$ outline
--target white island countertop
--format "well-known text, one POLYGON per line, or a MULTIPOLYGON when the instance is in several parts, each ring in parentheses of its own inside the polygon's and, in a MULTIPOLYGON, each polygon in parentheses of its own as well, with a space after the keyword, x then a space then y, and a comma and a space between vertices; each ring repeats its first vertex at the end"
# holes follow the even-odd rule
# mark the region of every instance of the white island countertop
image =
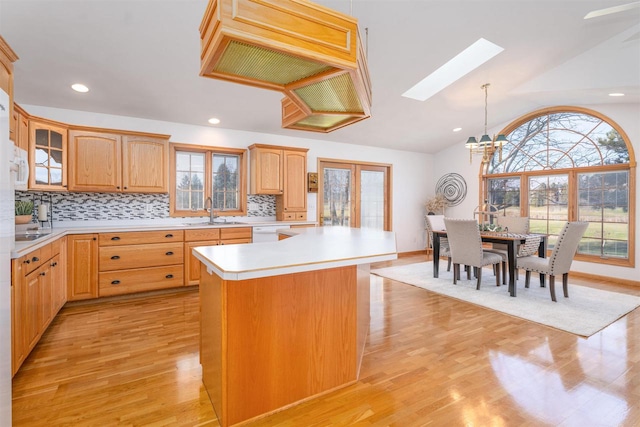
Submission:
POLYGON ((242 280, 354 265, 397 259, 397 251, 395 233, 375 230, 343 227, 315 227, 286 230, 286 234, 293 236, 277 242, 198 247, 193 249, 193 254, 212 272, 225 280, 242 280))

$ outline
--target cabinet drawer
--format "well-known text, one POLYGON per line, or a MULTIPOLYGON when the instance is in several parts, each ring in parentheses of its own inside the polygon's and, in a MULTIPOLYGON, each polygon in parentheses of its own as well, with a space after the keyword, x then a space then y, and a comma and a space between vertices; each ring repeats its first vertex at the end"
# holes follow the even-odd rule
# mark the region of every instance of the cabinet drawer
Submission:
MULTIPOLYGON (((281 220, 295 220, 295 217, 296 213, 294 212, 284 212, 283 211, 281 220)), ((278 218, 279 220, 281 219, 279 218, 278 218)))
POLYGON ((238 228, 220 228, 220 240, 239 239, 252 239, 252 227, 240 227, 238 228))
POLYGON ((51 256, 50 246, 48 245, 33 251, 28 254, 23 256, 19 258, 19 262, 21 263, 22 267, 22 274, 25 275, 29 274, 43 264, 43 262, 48 260, 51 256))
POLYGON ((113 246, 101 247, 99 250, 99 272, 125 269, 163 266, 183 263, 183 243, 172 243, 120 246, 113 246))
POLYGON ((307 217, 307 213, 305 212, 296 212, 295 215, 295 219, 298 220, 305 220, 306 222, 307 217))
POLYGON ((193 229, 185 230, 184 238, 186 242, 199 241, 207 241, 218 240, 220 237, 220 228, 205 228, 203 229, 193 229))
POLYGON ((183 242, 184 237, 184 230, 166 230, 164 231, 125 232, 115 233, 100 233, 99 238, 99 246, 105 246, 134 245, 156 243, 183 242))
POLYGON ((51 253, 50 254, 51 257, 60 254, 62 245, 62 238, 58 238, 53 242, 49 244, 51 253))
POLYGON ((99 274, 99 296, 101 297, 117 295, 183 286, 183 265, 176 265, 174 266, 155 267, 129 270, 124 270, 108 272, 103 272, 99 274))
POLYGON ((229 239, 221 240, 220 243, 222 245, 239 244, 243 244, 252 243, 252 239, 250 238, 244 238, 240 239, 229 239))

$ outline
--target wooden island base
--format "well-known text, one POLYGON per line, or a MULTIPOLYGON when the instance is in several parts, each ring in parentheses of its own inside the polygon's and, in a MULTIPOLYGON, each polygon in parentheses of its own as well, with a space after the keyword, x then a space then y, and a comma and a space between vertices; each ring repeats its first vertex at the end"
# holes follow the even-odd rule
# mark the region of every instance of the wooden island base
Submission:
POLYGON ((364 264, 242 280, 226 280, 213 273, 203 263, 200 284, 201 339, 200 354, 204 383, 221 425, 229 426, 274 412, 320 394, 351 384, 357 380, 370 320, 369 264, 364 264))

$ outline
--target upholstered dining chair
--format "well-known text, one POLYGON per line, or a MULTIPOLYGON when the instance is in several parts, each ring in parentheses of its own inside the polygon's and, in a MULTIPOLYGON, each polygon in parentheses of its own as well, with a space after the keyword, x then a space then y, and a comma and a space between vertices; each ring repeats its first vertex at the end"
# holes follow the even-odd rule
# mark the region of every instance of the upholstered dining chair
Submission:
MULTIPOLYGON (((477 221, 473 219, 470 220, 445 218, 444 221, 447 232, 452 261, 454 268, 454 276, 453 283, 456 284, 460 276, 460 265, 462 264, 473 268, 477 279, 477 284, 476 289, 480 289, 482 274, 482 267, 489 265, 499 265, 502 261, 502 257, 497 254, 483 251, 482 243, 477 221)), ((500 269, 496 268, 496 286, 500 286, 500 269)))
MULTIPOLYGON (((518 234, 529 234, 529 216, 496 216, 496 223, 506 232, 518 234)), ((484 251, 496 253, 502 257, 502 283, 504 284, 507 279, 507 264, 509 257, 507 254, 507 245, 500 243, 493 243, 490 250, 489 248, 484 251)), ((524 252, 521 256, 532 255, 530 252, 524 252)), ((518 278, 518 271, 516 268, 516 278, 518 278)))
POLYGON ((571 265, 579 243, 588 226, 588 222, 567 222, 559 235, 551 255, 549 258, 541 258, 537 256, 527 256, 518 259, 518 267, 522 268, 526 271, 525 282, 525 288, 529 287, 531 271, 536 272, 541 274, 541 287, 543 275, 549 275, 549 288, 552 301, 556 302, 555 287, 555 276, 561 274, 563 278, 563 292, 565 297, 568 297, 568 276, 571 265))
MULTIPOLYGON (((445 230, 444 215, 425 215, 425 222, 427 231, 430 241, 431 247, 433 243, 433 230, 445 230)), ((450 271, 451 267, 451 255, 449 247, 448 239, 440 237, 440 256, 444 256, 448 258, 447 271, 450 271)))

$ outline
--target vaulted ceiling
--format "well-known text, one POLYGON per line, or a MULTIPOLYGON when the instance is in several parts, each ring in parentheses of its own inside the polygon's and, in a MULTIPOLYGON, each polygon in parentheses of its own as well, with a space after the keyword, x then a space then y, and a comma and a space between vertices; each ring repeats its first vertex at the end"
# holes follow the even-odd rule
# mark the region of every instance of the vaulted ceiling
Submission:
POLYGON ((505 124, 523 114, 544 107, 558 105, 598 105, 610 103, 631 103, 640 107, 640 8, 587 20, 583 19, 588 12, 627 3, 631 0, 507 0, 488 1, 468 0, 362 0, 317 2, 356 17, 366 46, 373 89, 372 117, 328 134, 281 129, 281 93, 199 77, 200 51, 198 28, 208 1, 204 0, 0 0, 0 33, 20 57, 15 66, 15 100, 20 104, 38 105, 207 126, 207 119, 215 116, 221 120, 219 127, 432 153, 484 132, 484 95, 480 85, 489 82, 488 128, 505 124), (505 48, 503 52, 424 102, 401 97, 402 93, 481 37, 505 48), (69 90, 70 84, 81 81, 92 89, 84 95, 69 90), (607 96, 610 92, 626 93, 621 99, 607 96), (451 131, 456 127, 464 128, 458 134, 451 131))

